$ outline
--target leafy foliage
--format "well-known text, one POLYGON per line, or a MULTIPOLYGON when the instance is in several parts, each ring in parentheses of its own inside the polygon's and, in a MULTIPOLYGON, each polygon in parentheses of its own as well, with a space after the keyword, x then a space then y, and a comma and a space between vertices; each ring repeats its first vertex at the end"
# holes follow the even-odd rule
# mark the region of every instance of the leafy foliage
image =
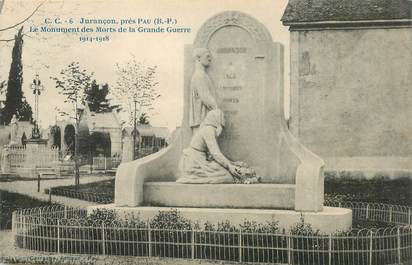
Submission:
POLYGON ((180 212, 177 211, 177 209, 173 209, 170 211, 159 211, 159 213, 151 220, 150 225, 151 228, 162 229, 171 229, 186 230, 190 230, 192 226, 192 224, 190 220, 186 218, 183 217, 180 212))
POLYGON ((108 209, 94 209, 93 212, 84 219, 82 220, 84 221, 86 225, 91 224, 101 225, 104 224, 108 226, 113 225, 120 225, 121 223, 120 219, 116 211, 108 209))
POLYGON ((117 64, 117 84, 113 91, 113 94, 117 101, 124 104, 127 108, 122 111, 127 111, 129 117, 130 125, 133 125, 134 118, 135 104, 136 102, 136 109, 138 113, 147 113, 153 109, 153 104, 158 97, 160 96, 157 90, 158 83, 156 80, 156 74, 157 66, 148 66, 141 62, 138 62, 134 57, 123 65, 117 64))
POLYGON ((258 223, 255 221, 249 221, 245 220, 244 223, 239 225, 239 226, 243 232, 252 233, 252 232, 263 233, 275 233, 279 232, 279 221, 274 220, 268 221, 264 224, 258 223))
POLYGON ((15 37, 15 41, 14 46, 12 52, 12 60, 7 84, 7 88, 5 106, 2 111, 2 123, 9 124, 13 115, 16 114, 21 120, 30 121, 32 120, 32 110, 30 106, 23 96, 22 86, 23 80, 22 50, 23 46, 23 28, 22 26, 15 37))
POLYGON ((150 124, 149 119, 149 118, 146 113, 142 113, 139 117, 138 124, 144 125, 148 125, 150 124))
POLYGON ((28 196, 23 195, 16 193, 5 191, 0 190, 0 229, 11 229, 11 224, 12 212, 18 209, 30 208, 42 206, 50 205, 50 203, 37 200, 28 196))
POLYGON ((107 83, 103 85, 101 85, 97 84, 96 80, 93 80, 90 87, 86 89, 85 94, 86 92, 86 99, 85 99, 89 107, 92 112, 109 112, 115 109, 119 109, 119 105, 115 105, 111 106, 109 101, 107 97, 109 93, 109 86, 107 83))
POLYGON ((294 235, 314 236, 320 234, 320 231, 318 230, 313 229, 311 225, 305 222, 303 215, 300 216, 300 221, 293 226, 292 227, 290 230, 290 233, 294 235))
POLYGON ((70 152, 74 152, 75 150, 75 128, 71 125, 67 126, 66 127, 64 133, 64 141, 67 146, 67 150, 70 152))
POLYGON ((32 119, 33 113, 33 111, 31 105, 27 102, 26 98, 23 98, 23 99, 20 111, 19 112, 19 116, 20 116, 19 120, 23 121, 27 121, 32 122, 33 118, 32 119))
MULTIPOLYGON (((59 93, 65 96, 66 98, 65 102, 72 103, 75 107, 76 112, 78 107, 86 102, 86 95, 85 91, 89 89, 92 83, 91 78, 92 80, 93 73, 88 73, 87 70, 81 68, 79 62, 72 62, 65 68, 60 72, 60 77, 52 77, 50 78, 56 82, 56 88, 59 88, 59 93)), ((65 112, 61 114, 66 114, 65 112)))
POLYGON ((355 172, 339 172, 339 174, 329 172, 325 174, 325 193, 329 194, 329 197, 325 197, 325 200, 331 200, 336 202, 336 199, 343 200, 373 202, 393 204, 398 204, 412 206, 412 178, 406 177, 391 179, 383 175, 378 175, 373 178, 369 179, 362 175, 355 172))
POLYGON ((61 147, 61 131, 59 126, 55 125, 50 128, 50 134, 52 138, 52 146, 60 149, 61 147))
MULTIPOLYGON (((269 221, 263 224, 252 221, 244 220, 243 224, 234 225, 228 220, 219 222, 215 225, 207 221, 203 224, 203 228, 198 222, 193 222, 189 219, 185 217, 176 209, 172 209, 168 211, 159 211, 150 221, 150 227, 153 229, 178 230, 190 230, 194 229, 197 230, 221 232, 238 232, 241 230, 248 233, 275 233, 279 232, 278 221, 275 220, 269 221)), ((95 219, 100 221, 96 222, 99 224, 102 222, 108 225, 113 224, 120 226, 147 228, 147 223, 138 216, 133 215, 129 215, 124 218, 120 218, 115 211, 108 209, 99 209, 94 211, 91 215, 89 215, 85 221, 88 224, 96 223, 95 219)), ((300 223, 295 225, 298 227, 300 223)), ((305 226, 311 226, 306 224, 305 224, 305 226)))
MULTIPOLYGON (((72 62, 65 68, 61 71, 59 77, 52 77, 50 78, 56 82, 56 87, 59 91, 60 94, 65 96, 66 98, 65 102, 72 104, 74 115, 70 117, 75 120, 75 125, 76 125, 74 146, 75 176, 75 182, 78 186, 80 177, 79 166, 80 168, 79 161, 78 148, 75 147, 79 145, 78 133, 79 131, 80 118, 79 107, 86 103, 86 95, 85 91, 91 87, 91 80, 94 73, 88 73, 87 70, 81 68, 79 62, 72 62)), ((71 116, 70 114, 61 110, 59 114, 71 116)))

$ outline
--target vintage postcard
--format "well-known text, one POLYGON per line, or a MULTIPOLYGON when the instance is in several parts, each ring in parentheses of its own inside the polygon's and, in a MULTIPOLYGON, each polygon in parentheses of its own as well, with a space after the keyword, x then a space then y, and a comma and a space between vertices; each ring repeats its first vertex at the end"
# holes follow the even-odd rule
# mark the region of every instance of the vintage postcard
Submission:
POLYGON ((412 2, 408 0, 327 1, 321 0, 118 0, 0 0, 0 264, 218 264, 373 265, 411 264, 412 260, 412 140, 412 91, 412 2))

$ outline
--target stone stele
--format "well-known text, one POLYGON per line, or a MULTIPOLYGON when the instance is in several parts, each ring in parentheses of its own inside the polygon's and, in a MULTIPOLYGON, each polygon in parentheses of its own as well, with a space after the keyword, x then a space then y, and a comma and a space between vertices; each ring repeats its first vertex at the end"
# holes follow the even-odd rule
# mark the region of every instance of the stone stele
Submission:
POLYGON ((173 143, 168 147, 152 155, 130 162, 121 164, 117 171, 115 187, 115 204, 109 207, 142 212, 155 211, 159 208, 147 206, 184 207, 190 218, 202 211, 202 220, 217 221, 215 211, 219 209, 219 218, 231 219, 235 207, 237 219, 254 218, 261 213, 260 220, 277 217, 281 221, 290 225, 299 220, 300 212, 310 220, 318 220, 311 223, 324 231, 343 230, 351 227, 351 211, 347 209, 334 209, 323 207, 324 189, 323 160, 307 149, 296 140, 287 129, 284 116, 283 95, 283 48, 281 44, 273 42, 270 33, 261 23, 246 14, 234 11, 227 11, 216 15, 205 22, 197 34, 194 44, 185 46, 184 91, 184 115, 182 125, 173 143), (210 50, 213 58, 208 70, 208 74, 214 85, 218 106, 225 112, 226 126, 219 142, 222 151, 229 159, 244 161, 254 168, 262 178, 263 183, 255 185, 231 184, 181 184, 173 182, 177 179, 178 162, 183 149, 188 145, 192 133, 189 122, 190 81, 195 63, 192 56, 194 48, 206 48, 210 50), (329 225, 322 224, 322 219, 327 220, 329 225))

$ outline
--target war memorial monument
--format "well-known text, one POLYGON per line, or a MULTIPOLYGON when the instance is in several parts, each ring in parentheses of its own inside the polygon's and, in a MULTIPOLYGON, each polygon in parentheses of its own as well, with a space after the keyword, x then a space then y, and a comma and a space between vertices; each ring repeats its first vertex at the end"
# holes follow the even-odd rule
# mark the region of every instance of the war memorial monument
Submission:
POLYGON ((191 220, 217 222, 228 220, 235 225, 246 220, 261 222, 277 220, 281 228, 287 229, 303 218, 315 228, 326 233, 350 229, 352 222, 352 210, 324 206, 324 161, 302 145, 288 130, 284 116, 283 95, 284 91, 283 46, 273 41, 266 27, 250 16, 236 11, 227 11, 215 15, 205 22, 198 32, 193 45, 185 46, 184 79, 184 116, 178 135, 169 147, 155 154, 133 161, 121 164, 116 175, 114 204, 94 207, 114 209, 120 213, 137 213, 144 218, 149 218, 161 210, 176 209, 191 220), (248 184, 235 184, 231 176, 237 177, 241 165, 246 163, 260 177, 259 182, 255 179, 248 184))

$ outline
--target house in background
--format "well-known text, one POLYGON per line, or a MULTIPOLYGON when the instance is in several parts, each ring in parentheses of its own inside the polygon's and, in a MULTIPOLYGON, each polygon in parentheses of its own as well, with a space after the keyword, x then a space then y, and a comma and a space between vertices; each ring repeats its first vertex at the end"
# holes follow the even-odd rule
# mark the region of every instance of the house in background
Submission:
POLYGON ((411 121, 412 107, 412 2, 408 0, 312 0, 308 1, 290 0, 282 19, 284 25, 289 26, 290 34, 291 70, 290 77, 291 113, 290 130, 304 145, 324 159, 326 163, 326 170, 355 170, 375 172, 395 170, 412 172, 412 125, 411 121))
MULTIPOLYGON (((158 151, 163 148, 168 147, 168 141, 170 137, 170 133, 167 127, 156 127, 149 125, 137 125, 136 142, 136 154, 137 158, 143 157, 158 151)), ((133 152, 133 148, 128 148, 133 145, 133 127, 127 127, 123 129, 122 136, 123 147, 122 162, 132 161, 133 152)))
POLYGON ((86 107, 81 117, 80 124, 88 128, 92 144, 94 144, 91 149, 94 149, 95 156, 102 154, 105 156, 120 156, 122 153, 122 123, 116 111, 96 113, 91 111, 88 107, 86 107))
MULTIPOLYGON (((100 156, 102 155, 107 157, 114 156, 120 156, 122 152, 122 124, 116 112, 95 113, 90 111, 88 107, 86 107, 81 114, 79 126, 79 152, 84 155, 100 156)), ((74 144, 75 124, 71 121, 63 120, 61 121, 56 121, 56 125, 52 127, 53 133, 50 134, 49 138, 53 143, 48 144, 60 147, 63 155, 74 152, 74 144), (60 133, 60 137, 53 136, 60 133)))

